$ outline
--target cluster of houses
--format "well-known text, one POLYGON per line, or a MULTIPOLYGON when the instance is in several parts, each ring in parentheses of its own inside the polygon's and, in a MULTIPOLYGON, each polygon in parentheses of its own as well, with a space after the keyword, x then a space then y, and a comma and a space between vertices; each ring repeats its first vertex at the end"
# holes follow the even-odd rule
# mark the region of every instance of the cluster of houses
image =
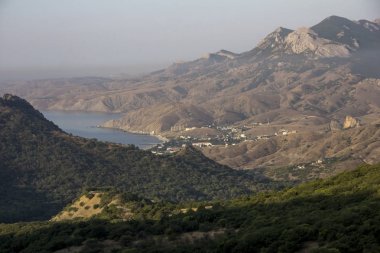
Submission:
POLYGON ((292 134, 296 134, 298 132, 295 130, 289 131, 285 129, 283 129, 279 130, 279 131, 275 133, 275 136, 283 135, 284 136, 292 134))
POLYGON ((269 123, 263 123, 257 122, 251 124, 238 127, 234 126, 223 126, 209 125, 201 128, 212 128, 218 130, 218 135, 212 137, 208 136, 200 137, 195 137, 191 135, 190 131, 198 129, 202 129, 195 127, 188 127, 184 125, 173 126, 171 129, 172 132, 179 132, 182 134, 178 138, 169 140, 152 148, 151 152, 158 155, 175 153, 185 146, 190 145, 201 148, 210 147, 216 145, 220 146, 223 145, 225 146, 234 145, 244 141, 253 141, 264 140, 276 137, 277 136, 286 136, 298 133, 296 130, 281 129, 273 134, 269 135, 260 135, 254 136, 247 134, 247 131, 253 128, 265 125, 269 125, 269 123), (189 132, 188 134, 185 132, 189 132))
POLYGON ((256 140, 264 140, 272 138, 278 136, 285 136, 293 134, 295 134, 298 132, 295 130, 290 131, 285 129, 282 129, 277 132, 276 132, 272 135, 262 135, 256 136, 256 140))

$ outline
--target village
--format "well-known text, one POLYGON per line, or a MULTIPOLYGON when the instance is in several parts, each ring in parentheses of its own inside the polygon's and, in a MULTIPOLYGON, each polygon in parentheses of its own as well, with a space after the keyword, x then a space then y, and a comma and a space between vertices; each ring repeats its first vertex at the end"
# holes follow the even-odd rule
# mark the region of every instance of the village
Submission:
POLYGON ((246 141, 254 141, 265 140, 279 136, 284 136, 296 134, 296 130, 281 129, 270 134, 255 135, 250 132, 251 129, 259 127, 265 127, 269 126, 269 123, 254 123, 250 125, 238 126, 222 126, 210 125, 197 128, 198 127, 192 127, 176 126, 171 128, 171 132, 176 134, 172 137, 167 139, 167 141, 153 147, 149 150, 154 154, 159 155, 175 153, 187 146, 192 146, 202 148, 216 146, 233 146, 246 141))

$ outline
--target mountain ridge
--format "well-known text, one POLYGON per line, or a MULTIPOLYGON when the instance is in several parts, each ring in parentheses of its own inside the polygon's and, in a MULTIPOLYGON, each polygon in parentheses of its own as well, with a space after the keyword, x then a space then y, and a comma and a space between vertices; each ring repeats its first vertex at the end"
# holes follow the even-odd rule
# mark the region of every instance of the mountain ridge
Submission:
POLYGON ((188 62, 174 64, 165 69, 137 78, 125 80, 92 80, 88 83, 81 79, 78 84, 69 82, 49 80, 31 82, 27 84, 0 86, 0 92, 12 92, 23 95, 36 107, 51 110, 72 110, 118 112, 123 114, 120 119, 107 122, 103 126, 131 131, 139 131, 177 137, 186 133, 170 131, 179 128, 203 127, 211 125, 240 127, 266 122, 284 129, 295 128, 311 132, 328 129, 332 121, 343 121, 346 116, 351 116, 362 122, 362 126, 372 123, 380 114, 379 98, 380 94, 380 47, 378 24, 370 21, 352 21, 344 18, 332 16, 305 30, 294 30, 279 28, 270 34, 252 50, 234 55, 230 58, 216 54, 212 57, 201 58, 188 62))
MULTIPOLYGON (((156 82, 160 87, 159 82, 163 83, 172 84, 180 82, 174 78, 171 80, 166 78, 171 78, 170 73, 174 74, 174 76, 181 76, 185 83, 188 75, 190 77, 194 77, 195 73, 190 75, 191 69, 196 67, 196 75, 202 75, 206 74, 204 78, 207 78, 207 71, 209 72, 213 69, 215 69, 215 63, 220 69, 216 73, 227 70, 232 74, 234 69, 239 68, 239 65, 244 65, 246 62, 245 58, 249 57, 255 60, 255 59, 259 60, 264 51, 258 51, 259 48, 266 49, 272 45, 272 40, 278 40, 275 50, 279 50, 284 47, 288 46, 284 44, 285 42, 285 38, 290 35, 288 34, 297 33, 297 30, 295 31, 284 28, 280 28, 271 34, 266 37, 256 48, 250 51, 240 54, 236 54, 228 52, 228 54, 233 54, 234 56, 231 60, 227 57, 223 57, 223 59, 227 60, 228 64, 222 60, 222 62, 211 60, 213 61, 209 62, 207 57, 198 59, 191 62, 176 64, 164 71, 165 72, 160 71, 147 76, 143 79, 137 80, 137 84, 132 84, 132 87, 136 87, 136 85, 144 87, 145 86, 149 87, 151 82, 156 82), (170 75, 168 77, 163 73, 167 73, 170 75), (252 52, 257 52, 253 56, 252 52), (270 36, 275 36, 273 38, 270 36), (241 60, 241 63, 238 62, 241 60), (194 67, 191 66, 194 65, 194 67), (231 65, 231 67, 228 66, 231 65)), ((111 90, 107 89, 109 95, 101 96, 100 99, 103 99, 98 103, 102 102, 105 107, 109 106, 108 111, 114 111, 121 112, 119 111, 134 109, 132 108, 123 108, 122 104, 118 105, 115 103, 112 104, 107 102, 107 100, 114 99, 111 90)), ((335 19, 331 17, 326 19, 317 25, 310 28, 318 34, 318 32, 322 34, 322 38, 330 40, 333 38, 330 36, 325 32, 323 33, 323 29, 326 24, 323 24, 328 20, 335 19)), ((186 85, 179 85, 182 91, 177 94, 173 97, 168 97, 168 102, 175 101, 180 101, 183 94, 188 95, 189 90, 186 85)), ((342 18, 354 26, 365 29, 363 26, 351 21, 342 18)), ((226 52, 222 49, 221 51, 210 55, 215 55, 221 57, 220 53, 226 52)), ((125 86, 122 82, 118 81, 114 81, 115 84, 120 83, 119 86, 125 86)), ((343 52, 342 55, 347 58, 347 52, 343 52)), ((70 109, 70 107, 79 109, 75 106, 71 105, 66 109, 70 109)), ((51 107, 51 109, 57 109, 62 107, 51 107)), ((271 58, 278 57, 275 53, 271 58)), ((165 97, 169 95, 164 93, 162 93, 165 97)), ((355 47, 349 44, 350 48, 354 48, 355 47)), ((41 104, 39 105, 46 109, 46 107, 41 104)), ((338 39, 335 34, 334 40, 338 39)), ((49 103, 55 101, 50 99, 49 103)), ((88 110, 90 108, 83 108, 84 110, 88 110)), ((378 38, 378 36, 373 35, 373 37, 378 38)), ((143 94, 147 94, 142 89, 143 94)), ((367 32, 366 34, 371 34, 371 32, 367 32)), ((101 90, 99 91, 102 93, 105 91, 101 90)), ((83 102, 84 102, 89 99, 84 99, 83 102)), ((268 64, 269 63, 263 62, 263 64, 268 64)), ((270 68, 270 64, 266 66, 270 68)), ((103 81, 107 83, 107 79, 103 81)), ((127 87, 126 91, 130 91, 127 87)), ((97 106, 91 105, 95 108, 97 106)), ((103 111, 106 109, 99 109, 103 111)), ((334 53, 333 56, 337 56, 334 53)), ((127 100, 121 103, 127 102, 127 100)), ((110 84, 105 85, 109 86, 110 84)), ((276 62, 280 63, 279 61, 276 62)), ((254 66, 251 67, 255 68, 254 66)), ((286 59, 286 57, 283 58, 286 59)))

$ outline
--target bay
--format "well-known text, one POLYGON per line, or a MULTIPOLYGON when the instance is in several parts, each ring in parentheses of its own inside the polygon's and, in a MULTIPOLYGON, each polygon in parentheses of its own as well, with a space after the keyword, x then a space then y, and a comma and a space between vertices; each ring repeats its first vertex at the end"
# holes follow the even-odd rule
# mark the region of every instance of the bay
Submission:
POLYGON ((122 114, 89 112, 43 111, 43 115, 49 120, 53 122, 63 130, 74 135, 86 138, 94 138, 102 141, 106 141, 125 145, 129 144, 133 144, 143 149, 146 149, 163 142, 154 136, 130 133, 115 129, 101 128, 97 127, 106 121, 119 118, 122 114))

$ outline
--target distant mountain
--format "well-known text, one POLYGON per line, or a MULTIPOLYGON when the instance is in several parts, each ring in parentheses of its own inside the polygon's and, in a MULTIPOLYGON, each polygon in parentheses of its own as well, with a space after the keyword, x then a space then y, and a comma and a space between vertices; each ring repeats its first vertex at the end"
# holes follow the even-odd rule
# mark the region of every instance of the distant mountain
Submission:
MULTIPOLYGON (((46 80, 3 84, 0 91, 11 91, 24 96, 37 108, 67 110, 103 111, 124 112, 125 116, 116 126, 121 126, 125 129, 164 132, 170 130, 170 127, 178 124, 201 125, 206 122, 237 123, 243 120, 254 119, 264 113, 276 110, 292 110, 301 115, 305 114, 322 116, 329 119, 342 117, 346 114, 357 116, 378 112, 378 106, 376 101, 363 99, 358 84, 379 77, 379 66, 376 56, 380 50, 380 27, 378 23, 363 20, 353 21, 333 15, 313 27, 294 30, 279 28, 262 40, 254 50, 239 54, 223 50, 216 53, 212 53, 194 61, 174 64, 166 69, 158 71, 144 77, 129 80, 89 79, 46 80), (148 119, 138 117, 135 125, 132 119, 154 110, 154 115, 148 119), (186 108, 205 112, 201 114, 185 113, 186 108), (167 118, 171 119, 168 124, 159 123, 167 118)), ((373 94, 379 94, 378 87, 374 85, 369 92, 373 94)), ((271 121, 278 120, 272 117, 271 121)))
POLYGON ((124 193, 132 193, 140 195, 155 201, 165 200, 174 202, 178 201, 226 198, 248 194, 267 187, 263 183, 271 183, 264 178, 257 178, 218 164, 202 155, 199 151, 192 148, 185 149, 177 155, 171 156, 156 156, 149 152, 140 150, 132 145, 128 147, 81 138, 72 136, 64 132, 51 122, 47 120, 26 101, 18 97, 6 94, 0 101, 0 189, 2 193, 0 197, 0 222, 12 222, 24 220, 45 219, 50 218, 87 188, 96 187, 112 187, 124 193))
MULTIPOLYGON (((223 50, 190 62, 176 63, 164 69, 139 78, 124 80, 92 79, 86 80, 51 80, 33 81, 26 83, 7 83, 0 85, 0 92, 12 92, 23 95, 36 107, 44 109, 122 112, 123 116, 118 120, 107 122, 105 126, 134 131, 154 132, 164 135, 174 135, 169 131, 175 126, 199 127, 212 124, 241 126, 251 125, 255 122, 268 122, 279 129, 297 127, 300 133, 328 130, 331 122, 342 122, 346 116, 351 116, 360 121, 363 127, 376 121, 380 115, 380 23, 363 20, 353 21, 341 17, 331 16, 313 27, 293 30, 285 28, 278 28, 267 36, 252 50, 239 54, 233 53, 223 50)), ((307 150, 308 155, 314 150, 307 150)))
POLYGON ((310 28, 317 33, 320 37, 346 45, 350 46, 350 48, 360 50, 365 50, 374 49, 378 50, 380 42, 380 28, 379 23, 369 21, 365 20, 353 21, 341 17, 335 16, 331 16, 318 24, 310 28))

